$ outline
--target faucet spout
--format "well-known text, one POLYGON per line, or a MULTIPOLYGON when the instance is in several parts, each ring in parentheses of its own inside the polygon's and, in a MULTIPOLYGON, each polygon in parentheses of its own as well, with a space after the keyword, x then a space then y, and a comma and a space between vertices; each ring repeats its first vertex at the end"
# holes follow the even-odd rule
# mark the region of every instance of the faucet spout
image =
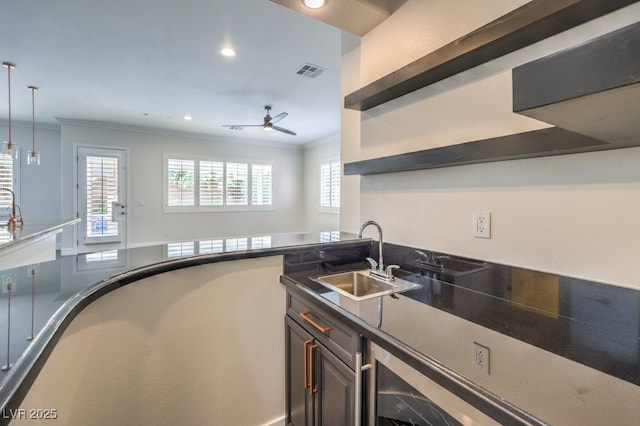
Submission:
POLYGON ((369 226, 375 226, 378 232, 379 260, 377 265, 379 271, 384 269, 382 248, 383 246, 383 237, 382 230, 379 224, 375 221, 369 220, 362 224, 356 238, 362 238, 362 235, 365 228, 369 226))
POLYGON ((12 197, 12 213, 7 223, 7 227, 8 227, 10 232, 15 232, 16 228, 23 226, 23 221, 22 217, 18 218, 16 214, 16 210, 17 206, 15 202, 15 193, 11 189, 4 187, 0 187, 0 191, 6 191, 10 193, 12 197))
POLYGON ((392 273, 393 269, 399 268, 399 265, 390 265, 385 269, 383 258, 383 236, 381 226, 376 222, 371 220, 362 224, 356 238, 362 238, 362 235, 365 228, 369 226, 374 226, 378 232, 378 249, 379 259, 377 263, 372 258, 367 258, 371 265, 371 275, 389 282, 393 281, 394 277, 392 273))

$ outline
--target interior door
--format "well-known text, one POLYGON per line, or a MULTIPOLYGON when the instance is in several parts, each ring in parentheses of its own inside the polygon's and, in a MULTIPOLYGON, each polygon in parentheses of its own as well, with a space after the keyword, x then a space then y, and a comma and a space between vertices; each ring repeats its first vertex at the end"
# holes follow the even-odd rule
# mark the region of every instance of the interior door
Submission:
POLYGON ((77 244, 79 253, 126 248, 128 221, 126 201, 127 185, 126 172, 127 150, 87 147, 78 147, 77 154, 78 168, 77 187, 78 217, 82 219, 78 227, 78 237, 77 244))

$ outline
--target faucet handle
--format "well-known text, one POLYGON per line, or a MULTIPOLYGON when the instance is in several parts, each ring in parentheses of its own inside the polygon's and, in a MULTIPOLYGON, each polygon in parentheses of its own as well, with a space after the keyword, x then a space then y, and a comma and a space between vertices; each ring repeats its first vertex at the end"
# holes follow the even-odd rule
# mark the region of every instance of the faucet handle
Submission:
POLYGON ((399 269, 400 267, 401 266, 397 265, 393 264, 395 265, 388 265, 386 268, 386 272, 388 276, 392 276, 392 270, 395 269, 399 269))
POLYGON ((372 270, 376 270, 378 265, 376 261, 373 259, 369 257, 367 257, 366 260, 370 263, 371 267, 372 270))

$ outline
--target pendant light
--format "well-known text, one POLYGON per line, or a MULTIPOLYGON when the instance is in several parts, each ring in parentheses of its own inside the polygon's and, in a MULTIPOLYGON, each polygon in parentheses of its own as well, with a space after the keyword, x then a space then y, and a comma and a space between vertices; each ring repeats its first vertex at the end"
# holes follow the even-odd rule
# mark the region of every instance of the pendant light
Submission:
POLYGON ((32 93, 32 150, 28 151, 27 160, 27 165, 40 165, 40 153, 35 150, 35 92, 39 88, 36 86, 28 86, 32 93))
POLYGON ((18 155, 19 151, 17 146, 13 144, 12 137, 11 109, 11 70, 15 68, 15 64, 10 62, 3 62, 3 66, 7 68, 8 82, 8 140, 3 143, 3 153, 12 157, 18 160, 18 155))

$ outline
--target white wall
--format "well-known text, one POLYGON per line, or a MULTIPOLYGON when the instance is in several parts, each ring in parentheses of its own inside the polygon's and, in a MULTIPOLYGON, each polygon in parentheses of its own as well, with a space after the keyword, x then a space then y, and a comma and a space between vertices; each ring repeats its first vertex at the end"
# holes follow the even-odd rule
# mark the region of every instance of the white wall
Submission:
MULTIPOLYGON (((41 152, 41 164, 37 166, 26 166, 27 151, 32 149, 32 128, 31 123, 12 122, 12 140, 20 147, 20 172, 18 180, 19 190, 17 191, 18 201, 26 224, 51 220, 56 221, 61 218, 61 204, 59 193, 61 175, 60 138, 60 131, 58 126, 37 125, 35 137, 36 151, 41 152)), ((8 128, 5 124, 0 124, 0 133, 4 142, 7 138, 8 128)))
MULTIPOLYGON (((30 409, 56 409, 58 418, 51 424, 97 425, 229 425, 233 424, 262 425, 284 424, 284 329, 285 301, 284 288, 278 281, 282 263, 281 256, 206 265, 169 272, 142 280, 111 292, 86 307, 69 325, 21 404, 28 414, 30 409)), ((31 422, 26 419, 11 423, 20 424, 31 422)))
MULTIPOLYGON (((376 219, 384 228, 386 241, 640 289, 636 263, 640 249, 640 147, 606 152, 582 154, 364 177, 360 181, 361 189, 356 185, 346 186, 342 197, 359 201, 360 221, 376 219), (473 239, 471 232, 472 214, 479 209, 492 211, 492 236, 491 240, 473 239)), ((344 162, 396 154, 541 128, 549 125, 511 113, 511 68, 515 66, 637 21, 640 17, 639 3, 569 31, 362 113, 358 123, 343 120, 342 152, 344 162)), ((360 87, 414 60, 524 3, 520 1, 493 0, 480 3, 462 0, 409 0, 393 15, 361 39, 361 47, 344 56, 343 64, 343 91, 345 81, 359 80, 360 87)))
MULTIPOLYGON (((63 130, 60 126, 38 124, 36 128, 36 149, 42 153, 41 165, 37 167, 26 166, 26 153, 31 147, 31 124, 13 122, 13 139, 21 148, 18 202, 28 223, 51 221, 75 217, 73 206, 73 148, 75 144, 93 146, 129 148, 132 167, 130 171, 131 229, 130 241, 133 245, 198 238, 285 232, 335 230, 339 228, 340 215, 320 212, 318 204, 319 196, 319 165, 321 161, 340 158, 340 135, 335 135, 301 147, 224 141, 184 135, 172 136, 159 130, 136 131, 115 125, 100 127, 93 125, 63 124, 63 130), (162 213, 162 156, 164 152, 175 154, 221 155, 226 158, 272 161, 276 163, 274 196, 276 210, 268 212, 256 212, 169 214, 162 213), (144 201, 144 206, 139 205, 139 201, 144 201)), ((72 232, 65 230, 65 250, 73 249, 72 232)), ((6 125, 0 124, 0 135, 8 132, 6 125)))
MULTIPOLYGON (((129 197, 130 241, 132 245, 187 239, 301 231, 304 227, 303 210, 300 203, 303 189, 302 150, 299 146, 283 147, 256 143, 249 144, 230 139, 203 138, 138 131, 113 127, 102 127, 72 124, 62 124, 62 214, 66 216, 73 214, 73 145, 83 145, 109 147, 120 147, 129 149, 129 159, 131 166, 129 172, 129 197), (227 159, 270 161, 274 163, 274 210, 255 212, 177 213, 163 213, 163 153, 217 156, 227 159)), ((73 247, 73 239, 68 232, 63 237, 64 248, 73 247)))
POLYGON ((339 136, 335 135, 311 144, 307 144, 304 149, 304 197, 305 231, 312 232, 339 230, 340 212, 333 212, 321 211, 320 206, 320 164, 332 161, 339 161, 340 157, 340 143, 339 136))
MULTIPOLYGON (((360 181, 359 176, 345 176, 342 167, 341 182, 341 206, 340 229, 346 232, 357 232, 361 223, 360 216, 360 181)), ((342 41, 341 92, 343 96, 360 88, 361 49, 360 47, 361 39, 347 34, 343 32, 342 41)), ((343 164, 361 159, 360 141, 360 112, 342 108, 341 113, 341 160, 343 164)))

